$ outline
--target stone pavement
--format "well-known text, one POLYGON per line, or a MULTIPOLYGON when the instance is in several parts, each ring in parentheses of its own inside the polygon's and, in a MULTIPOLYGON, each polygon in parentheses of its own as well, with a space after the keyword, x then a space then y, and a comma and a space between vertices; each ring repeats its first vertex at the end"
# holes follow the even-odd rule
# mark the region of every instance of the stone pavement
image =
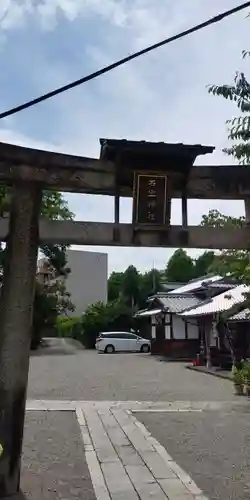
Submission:
POLYGON ((95 351, 75 350, 71 346, 63 344, 57 341, 65 339, 57 339, 53 346, 38 355, 31 356, 29 378, 28 398, 33 399, 85 400, 142 401, 170 401, 199 400, 212 401, 233 400, 232 382, 185 369, 185 363, 168 363, 160 360, 156 357, 146 354, 119 354, 109 355, 99 354, 95 351))
POLYGON ((65 412, 28 411, 26 416, 23 451, 21 483, 22 490, 25 494, 25 500, 54 500, 63 499, 76 500, 84 498, 86 500, 95 500, 95 496, 87 464, 79 426, 74 412, 69 411, 65 412))
POLYGON ((248 500, 250 496, 250 402, 243 399, 243 403, 231 409, 223 407, 218 411, 208 411, 192 413, 165 413, 145 412, 136 414, 137 418, 144 424, 168 451, 176 462, 182 467, 189 472, 200 488, 204 490, 211 500, 248 500))
POLYGON ((250 441, 250 431, 248 427, 249 401, 234 396, 230 381, 187 370, 183 364, 162 362, 153 356, 128 354, 102 355, 81 349, 76 344, 53 338, 46 349, 31 357, 22 479, 23 488, 29 500, 100 500, 147 499, 203 500, 205 496, 212 500, 245 500, 250 498, 246 469, 250 470, 247 451, 243 455, 238 447, 244 444, 244 437, 250 441), (41 479, 34 480, 35 474, 41 479))
MULTIPOLYGON (((203 402, 194 402, 156 403, 152 402, 58 401, 38 401, 27 401, 28 426, 32 420, 44 421, 40 429, 45 443, 50 439, 50 449, 46 448, 46 460, 41 460, 41 451, 36 471, 33 464, 33 474, 42 475, 49 474, 51 462, 51 474, 55 476, 53 463, 58 453, 56 447, 60 446, 59 455, 65 457, 64 464, 60 465, 58 479, 54 476, 54 488, 49 487, 50 492, 46 490, 46 481, 49 485, 48 476, 43 487, 43 498, 47 500, 61 499, 68 500, 92 500, 93 494, 89 479, 89 473, 97 500, 148 500, 152 498, 156 500, 206 500, 205 495, 192 479, 173 459, 163 445, 158 442, 137 418, 137 415, 156 413, 160 415, 189 415, 220 411, 230 412, 241 403, 203 402), (81 440, 71 420, 75 411, 81 435, 81 440), (58 429, 62 426, 65 434, 64 441, 57 440, 58 429)), ((22 486, 29 498, 39 500, 39 496, 28 492, 28 483, 22 486)), ((33 440, 33 450, 37 448, 38 437, 36 433, 33 440)))

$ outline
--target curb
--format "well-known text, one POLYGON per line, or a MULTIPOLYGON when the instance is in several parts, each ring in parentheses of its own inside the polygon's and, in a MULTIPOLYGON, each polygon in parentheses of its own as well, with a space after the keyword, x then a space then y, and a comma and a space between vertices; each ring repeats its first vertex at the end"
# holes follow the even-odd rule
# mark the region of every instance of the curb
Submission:
POLYGON ((198 367, 190 366, 186 366, 186 370, 187 369, 198 372, 199 373, 210 375, 212 376, 226 380, 232 381, 232 378, 230 374, 228 375, 223 374, 219 372, 213 371, 211 371, 207 369, 206 368, 202 369, 198 367))

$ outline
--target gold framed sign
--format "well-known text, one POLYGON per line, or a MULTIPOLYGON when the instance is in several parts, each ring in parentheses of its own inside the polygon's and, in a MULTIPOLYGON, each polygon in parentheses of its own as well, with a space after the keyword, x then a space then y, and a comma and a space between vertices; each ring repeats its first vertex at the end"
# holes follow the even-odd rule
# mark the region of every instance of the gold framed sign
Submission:
POLYGON ((133 202, 133 223, 137 225, 151 226, 161 226, 166 224, 167 218, 167 175, 147 172, 135 172, 134 177, 133 202))

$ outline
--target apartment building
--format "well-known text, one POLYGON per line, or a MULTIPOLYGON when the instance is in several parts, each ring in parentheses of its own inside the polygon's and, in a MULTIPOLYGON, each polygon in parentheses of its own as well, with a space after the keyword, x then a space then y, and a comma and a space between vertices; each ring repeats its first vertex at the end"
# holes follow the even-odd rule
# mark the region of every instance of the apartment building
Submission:
POLYGON ((62 277, 58 278, 53 268, 45 258, 39 259, 37 269, 37 279, 41 284, 48 285, 52 285, 59 279, 64 281, 67 291, 71 296, 71 300, 75 307, 75 311, 70 314, 78 316, 82 314, 88 306, 99 301, 107 302, 108 270, 108 257, 106 253, 72 250, 67 250, 67 264, 71 271, 67 277, 62 277))

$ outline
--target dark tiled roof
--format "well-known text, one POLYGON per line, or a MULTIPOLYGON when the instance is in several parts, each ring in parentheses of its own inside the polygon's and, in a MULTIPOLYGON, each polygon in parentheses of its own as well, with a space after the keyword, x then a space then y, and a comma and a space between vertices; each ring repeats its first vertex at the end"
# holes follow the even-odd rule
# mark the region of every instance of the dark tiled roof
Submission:
POLYGON ((248 309, 245 309, 240 312, 239 312, 230 318, 230 321, 243 321, 247 320, 250 321, 250 309, 246 308, 248 309))
POLYGON ((187 283, 167 282, 163 282, 160 284, 161 290, 162 288, 163 293, 171 290, 171 291, 176 289, 180 287, 185 285, 187 283))
POLYGON ((167 294, 166 295, 160 294, 154 297, 163 308, 167 311, 174 313, 178 313, 182 312, 187 309, 195 307, 201 304, 204 301, 202 301, 194 295, 190 294, 172 294, 167 294))
POLYGON ((216 149, 212 146, 205 146, 198 144, 192 145, 188 145, 181 143, 174 143, 137 141, 122 139, 116 139, 100 138, 101 150, 100 158, 106 160, 112 161, 114 153, 118 151, 129 151, 135 153, 144 153, 159 155, 176 155, 186 157, 192 157, 194 160, 197 156, 212 153, 216 149))
POLYGON ((238 285, 231 283, 216 282, 208 285, 208 288, 216 289, 229 290, 233 288, 238 285))

